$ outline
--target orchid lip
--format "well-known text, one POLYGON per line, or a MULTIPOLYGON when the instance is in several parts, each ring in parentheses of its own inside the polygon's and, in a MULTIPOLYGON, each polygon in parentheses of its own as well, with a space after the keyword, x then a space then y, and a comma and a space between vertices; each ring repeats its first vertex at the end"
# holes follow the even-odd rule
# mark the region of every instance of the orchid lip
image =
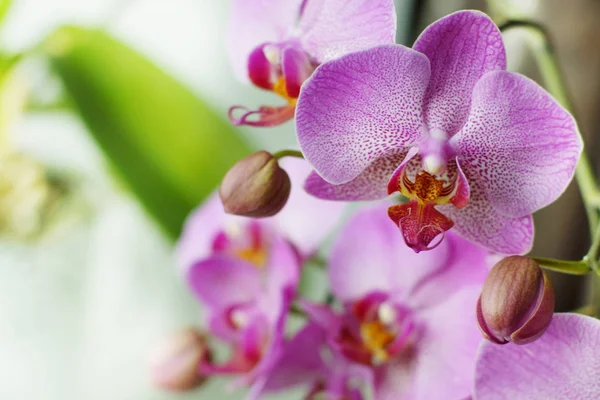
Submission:
POLYGON ((234 106, 229 109, 228 116, 231 122, 236 126, 240 126, 244 125, 258 127, 271 127, 280 125, 290 120, 294 117, 295 109, 295 104, 290 104, 282 107, 262 106, 257 110, 250 110, 249 108, 240 105, 234 106), (238 111, 242 111, 244 113, 239 117, 234 116, 238 111))

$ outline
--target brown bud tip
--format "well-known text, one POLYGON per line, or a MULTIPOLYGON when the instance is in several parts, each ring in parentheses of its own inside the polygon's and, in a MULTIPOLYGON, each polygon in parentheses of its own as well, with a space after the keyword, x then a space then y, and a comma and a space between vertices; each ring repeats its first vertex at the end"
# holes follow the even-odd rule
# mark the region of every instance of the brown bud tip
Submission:
POLYGON ((152 382, 157 386, 165 390, 176 391, 185 391, 190 390, 199 386, 207 379, 199 374, 199 366, 210 358, 210 353, 203 335, 192 328, 188 328, 173 335, 167 338, 156 348, 151 357, 150 364, 150 371, 152 382))
POLYGON ((499 344, 510 342, 517 344, 524 344, 534 341, 544 333, 553 316, 555 298, 551 283, 547 276, 535 261, 523 256, 512 256, 503 259, 494 266, 486 278, 477 306, 477 320, 479 327, 486 339, 499 344))
POLYGON ((288 175, 279 165, 276 159, 269 153, 265 151, 258 151, 240 161, 231 168, 225 176, 220 187, 219 194, 226 212, 231 214, 257 218, 273 216, 281 210, 288 200, 291 188, 291 183, 288 175))

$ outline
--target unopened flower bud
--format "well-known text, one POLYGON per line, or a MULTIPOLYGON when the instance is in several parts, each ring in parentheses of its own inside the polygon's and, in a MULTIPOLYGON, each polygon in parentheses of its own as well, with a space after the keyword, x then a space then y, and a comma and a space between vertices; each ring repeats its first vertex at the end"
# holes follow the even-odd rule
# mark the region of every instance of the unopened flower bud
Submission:
POLYGON ((544 333, 553 316, 555 298, 550 280, 536 262, 526 257, 520 256, 511 256, 501 260, 493 267, 485 281, 477 306, 477 317, 479 328, 487 339, 495 343, 504 344, 510 341, 516 344, 524 344, 534 341, 544 333))
POLYGON ((276 158, 271 154, 265 151, 258 151, 240 161, 229 170, 222 182, 219 192, 225 211, 231 214, 257 218, 273 216, 279 212, 287 202, 291 188, 291 184, 289 176, 279 165, 276 158))
POLYGON ((156 349, 152 355, 150 363, 150 372, 153 383, 157 386, 163 389, 173 391, 187 391, 199 386, 205 381, 206 377, 200 375, 199 371, 200 365, 210 359, 210 353, 205 339, 203 335, 192 328, 188 328, 173 335, 165 339, 156 349))

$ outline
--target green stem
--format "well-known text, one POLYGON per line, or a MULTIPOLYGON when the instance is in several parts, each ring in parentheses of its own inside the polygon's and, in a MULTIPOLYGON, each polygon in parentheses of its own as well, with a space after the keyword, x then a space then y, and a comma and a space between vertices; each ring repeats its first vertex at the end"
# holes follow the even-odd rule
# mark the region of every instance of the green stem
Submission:
POLYGON ((304 157, 301 151, 293 150, 282 150, 273 154, 274 158, 278 159, 278 160, 282 158, 283 157, 291 157, 304 158, 304 157))
MULTIPOLYGON (((557 60, 553 46, 548 33, 542 25, 530 21, 508 20, 500 26, 501 31, 512 28, 521 28, 529 32, 528 38, 541 75, 547 91, 567 110, 573 115, 573 109, 557 60)), ((586 210, 591 235, 595 235, 598 225, 598 215, 597 211, 600 204, 600 193, 593 170, 586 153, 583 151, 575 171, 575 175, 586 210)))
POLYGON ((591 267, 589 263, 586 259, 579 261, 569 261, 552 259, 550 258, 532 257, 532 259, 538 263, 542 268, 566 274, 575 275, 585 275, 591 271, 591 267))

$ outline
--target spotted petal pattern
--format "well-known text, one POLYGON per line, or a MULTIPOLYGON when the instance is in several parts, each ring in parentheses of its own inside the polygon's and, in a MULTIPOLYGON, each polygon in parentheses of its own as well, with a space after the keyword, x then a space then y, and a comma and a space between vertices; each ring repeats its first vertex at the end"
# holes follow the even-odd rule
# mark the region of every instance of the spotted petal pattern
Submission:
POLYGON ((424 31, 412 47, 427 56, 431 64, 431 78, 424 102, 424 118, 429 131, 440 130, 450 137, 459 130, 467 119, 473 90, 478 80, 487 72, 506 69, 506 57, 500 31, 488 16, 478 11, 461 11, 438 20, 424 31))
POLYGON ((524 254, 530 251, 533 243, 534 229, 531 215, 515 218, 507 216, 496 210, 488 198, 480 182, 475 179, 475 173, 468 168, 462 168, 470 184, 471 198, 464 208, 458 209, 450 204, 437 206, 440 211, 454 222, 454 229, 463 237, 485 247, 489 250, 503 254, 524 254))
POLYGON ((481 182, 484 191, 496 210, 511 217, 523 217, 551 203, 564 191, 571 180, 583 146, 573 117, 536 83, 521 75, 503 71, 487 73, 476 85, 473 94, 473 103, 467 124, 452 140, 458 149, 462 159, 477 174, 474 178, 481 182))
POLYGON ((422 131, 421 104, 429 77, 429 63, 424 55, 402 46, 390 45, 348 55, 322 65, 305 84, 300 96, 296 115, 299 143, 307 159, 324 179, 333 184, 345 183, 360 175, 369 165, 384 155, 410 145, 420 138, 422 131))

